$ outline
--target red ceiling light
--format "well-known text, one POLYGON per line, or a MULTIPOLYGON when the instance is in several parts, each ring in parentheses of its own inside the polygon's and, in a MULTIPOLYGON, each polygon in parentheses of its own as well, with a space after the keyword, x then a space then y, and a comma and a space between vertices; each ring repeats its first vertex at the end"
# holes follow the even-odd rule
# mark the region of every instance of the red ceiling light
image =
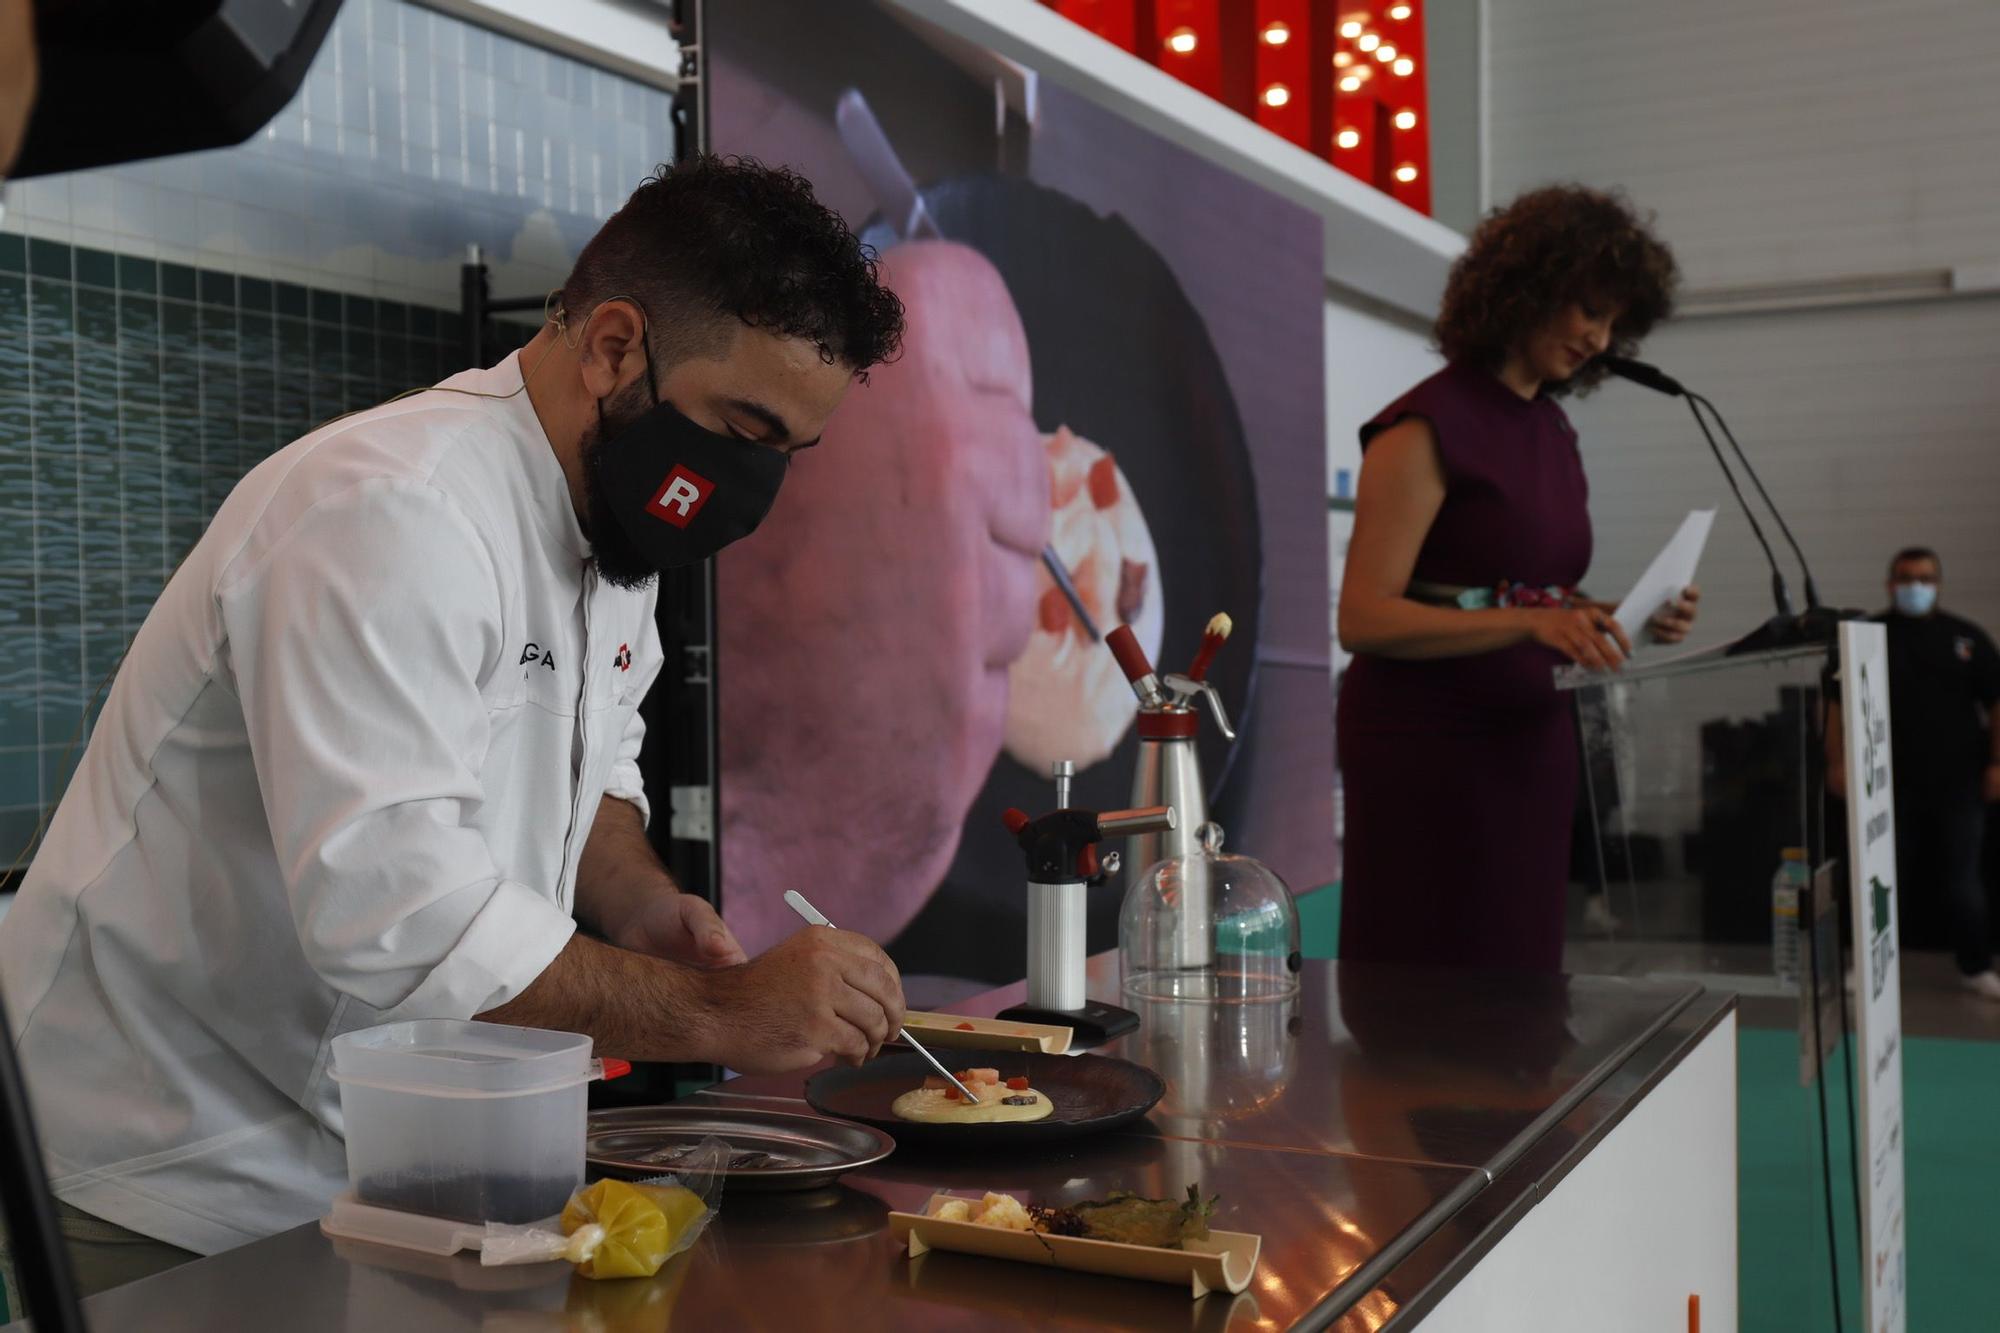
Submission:
POLYGON ((1046 4, 1071 21, 1128 52, 1137 51, 1137 10, 1134 0, 1043 0, 1046 4))
POLYGON ((1321 0, 1042 0, 1043 4, 1280 135, 1421 212, 1430 212, 1429 137, 1425 116, 1423 0, 1394 0, 1379 7, 1348 0, 1344 9, 1321 0))

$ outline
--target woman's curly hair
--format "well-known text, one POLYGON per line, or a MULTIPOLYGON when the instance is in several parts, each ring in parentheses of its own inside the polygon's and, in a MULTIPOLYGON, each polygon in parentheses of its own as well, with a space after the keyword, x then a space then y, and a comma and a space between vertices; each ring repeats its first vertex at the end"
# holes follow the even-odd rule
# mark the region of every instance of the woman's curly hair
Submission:
MULTIPOLYGON (((1434 332, 1437 344, 1447 359, 1498 371, 1508 354, 1569 305, 1618 309, 1610 352, 1631 356, 1647 333, 1671 312, 1679 274, 1672 252, 1651 230, 1651 216, 1642 218, 1620 194, 1574 185, 1554 185, 1527 192, 1481 220, 1467 248, 1452 266, 1434 332)), ((1594 360, 1568 380, 1543 386, 1554 397, 1596 386, 1607 372, 1594 360)))

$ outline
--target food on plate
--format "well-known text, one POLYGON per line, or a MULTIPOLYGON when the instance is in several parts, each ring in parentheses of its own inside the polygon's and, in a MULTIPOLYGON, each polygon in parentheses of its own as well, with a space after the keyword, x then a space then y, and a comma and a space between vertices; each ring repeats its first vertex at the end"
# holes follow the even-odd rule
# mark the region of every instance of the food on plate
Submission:
POLYGON ((892 1112, 901 1119, 917 1123, 955 1123, 960 1124, 1026 1122, 1044 1119, 1053 1113, 1053 1102, 1029 1086, 1026 1077, 1009 1078, 1003 1086, 998 1069, 985 1067, 956 1071, 955 1077, 979 1099, 969 1104, 955 1086, 942 1077, 927 1077, 922 1086, 898 1097, 892 1104, 892 1112))
MULTIPOLYGON (((1164 628, 1164 600, 1155 545, 1132 489, 1110 452, 1063 426, 1045 441, 1054 517, 1050 545, 1068 572, 1078 597, 1100 635, 1129 623, 1150 660, 1159 656, 1164 628)), ((1046 567, 1035 571, 1036 623, 1026 648, 1010 667, 1005 739, 1008 754, 1035 773, 1046 774, 1053 759, 1073 759, 1082 770, 1110 755, 1136 715, 1130 688, 1109 649, 1094 641, 1046 567)))
POLYGON ((1061 1234, 1080 1234, 1107 1241, 1178 1249, 1186 1240, 1207 1238, 1208 1221, 1217 1200, 1214 1195, 1203 1201, 1197 1184, 1188 1186, 1185 1200, 1152 1199, 1116 1190, 1104 1202, 1091 1201, 1054 1212, 1049 1230, 1061 1234), (1055 1222, 1059 1220, 1066 1224, 1071 1216, 1082 1229, 1078 1233, 1064 1233, 1055 1222))
POLYGON ((1081 1237, 1117 1243, 1173 1249, 1183 1248, 1186 1241, 1208 1238, 1208 1223, 1218 1197, 1201 1198, 1198 1185, 1189 1185, 1185 1200, 1154 1199, 1116 1190, 1107 1199, 1054 1208, 1023 1204, 1012 1196, 988 1192, 981 1200, 950 1198, 937 1205, 931 1215, 942 1221, 966 1222, 1012 1230, 1081 1237))

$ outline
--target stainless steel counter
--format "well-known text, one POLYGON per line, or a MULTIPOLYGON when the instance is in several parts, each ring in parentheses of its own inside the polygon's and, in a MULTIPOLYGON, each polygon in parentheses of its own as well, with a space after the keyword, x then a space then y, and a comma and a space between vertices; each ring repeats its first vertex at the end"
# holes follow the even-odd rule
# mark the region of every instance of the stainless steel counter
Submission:
MULTIPOLYGON (((1307 964, 1301 997, 1285 1005, 1152 1007, 1139 1033, 1106 1050, 1159 1069, 1169 1094, 1139 1130, 1079 1142, 1032 1160, 899 1153, 834 1190, 796 1198, 731 1197, 705 1239, 651 1281, 591 1283, 558 1266, 486 1270, 466 1256, 444 1261, 326 1239, 310 1226, 92 1298, 86 1309, 96 1330, 331 1330, 758 1329, 1190 1328, 1402 1327, 1418 1318, 1726 1014, 1734 1001, 1689 986, 1605 978, 1532 978, 1307 964), (1170 1196, 1195 1181, 1222 1198, 1216 1225, 1265 1236, 1258 1277, 1244 1295, 1189 1302, 1186 1291, 942 1254, 907 1261, 885 1228, 888 1209, 918 1207, 935 1189, 1003 1189, 1051 1202, 1095 1197, 1117 1188, 1170 1196)), ((802 1077, 738 1079, 696 1097, 783 1103, 797 1110, 802 1077)), ((1020 998, 1015 986, 961 1006, 967 1013, 992 1013, 1020 998)), ((1115 960, 1097 960, 1091 993, 1115 994, 1115 960)))

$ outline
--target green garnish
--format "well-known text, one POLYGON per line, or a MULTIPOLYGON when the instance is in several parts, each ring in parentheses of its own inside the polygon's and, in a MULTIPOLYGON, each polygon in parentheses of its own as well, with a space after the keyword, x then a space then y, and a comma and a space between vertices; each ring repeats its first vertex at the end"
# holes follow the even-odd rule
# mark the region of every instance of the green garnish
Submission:
POLYGON ((1085 1202, 1057 1211, 1056 1216, 1045 1222, 1045 1229, 1058 1234, 1079 1234, 1104 1241, 1176 1249, 1187 1241, 1205 1239, 1209 1233, 1208 1221, 1220 1196, 1202 1198, 1197 1185, 1189 1185, 1185 1201, 1147 1198, 1123 1191, 1115 1191, 1106 1200, 1085 1202))

